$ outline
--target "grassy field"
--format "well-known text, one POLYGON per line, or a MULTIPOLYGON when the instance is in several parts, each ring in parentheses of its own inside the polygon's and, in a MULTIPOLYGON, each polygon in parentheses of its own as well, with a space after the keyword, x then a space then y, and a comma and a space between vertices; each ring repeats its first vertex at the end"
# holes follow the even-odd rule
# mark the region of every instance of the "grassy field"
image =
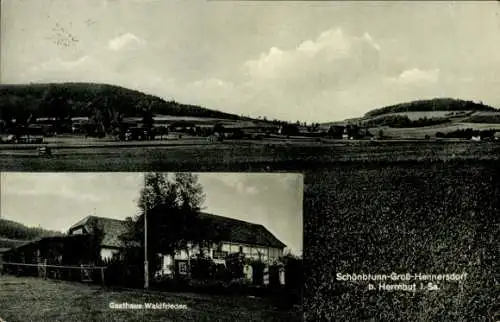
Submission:
MULTIPOLYGON (((386 321, 498 321, 500 317, 497 274, 499 225, 500 205, 500 171, 495 163, 468 162, 408 163, 380 165, 375 164, 335 166, 326 171, 312 172, 305 176, 304 217, 304 237, 305 259, 308 264, 304 308, 308 320, 315 321, 332 319, 342 321, 363 320, 386 321), (459 282, 437 281, 438 290, 419 289, 415 292, 368 290, 368 281, 352 282, 337 280, 337 273, 391 274, 393 272, 400 274, 426 274, 467 273, 466 279, 459 282)), ((390 281, 386 284, 410 284, 411 282, 390 281)))
POLYGON ((246 321, 300 321, 300 314, 296 312, 282 312, 266 301, 258 298, 211 296, 185 293, 187 294, 161 293, 149 294, 139 291, 119 291, 105 290, 99 287, 67 282, 59 282, 37 278, 21 277, 15 277, 4 275, 0 277, 0 317, 9 322, 41 321, 59 321, 63 322, 78 321, 246 321), (133 309, 123 310, 110 308, 110 303, 127 303, 132 304, 155 303, 178 304, 187 307, 182 309, 133 309))
MULTIPOLYGON (((369 118, 370 120, 374 120, 378 118, 382 118, 390 116, 406 116, 411 120, 416 120, 422 118, 443 118, 447 116, 451 112, 447 111, 421 111, 419 112, 408 112, 390 113, 374 116, 376 117, 369 118)), ((469 111, 465 111, 463 112, 467 112, 469 111)))
POLYGON ((427 135, 435 139, 437 132, 447 133, 459 130, 467 129, 480 130, 495 130, 500 131, 500 124, 496 123, 468 123, 456 122, 458 123, 453 123, 438 125, 424 127, 410 128, 400 128, 382 127, 370 128, 370 132, 376 135, 381 129, 386 136, 398 138, 416 138, 423 139, 427 135))
POLYGON ((38 157, 36 148, 17 150, 0 149, 0 169, 6 171, 142 171, 146 169, 152 170, 221 171, 267 171, 288 170, 301 171, 307 168, 329 167, 334 164, 354 161, 358 162, 381 162, 439 160, 498 160, 500 156, 500 144, 496 142, 441 142, 383 141, 379 142, 361 141, 339 141, 326 144, 312 141, 280 142, 261 142, 232 143, 228 142, 212 144, 164 146, 90 147, 67 147, 53 148, 53 158, 38 157))

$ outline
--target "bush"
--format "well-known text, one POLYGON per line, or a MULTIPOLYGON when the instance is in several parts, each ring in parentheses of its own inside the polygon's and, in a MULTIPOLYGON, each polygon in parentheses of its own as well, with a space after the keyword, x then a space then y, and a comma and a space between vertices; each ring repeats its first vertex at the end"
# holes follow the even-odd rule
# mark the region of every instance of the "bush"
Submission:
POLYGON ((266 265, 263 262, 259 261, 253 261, 249 264, 252 266, 252 275, 253 284, 259 285, 263 285, 264 279, 264 270, 266 265))
POLYGON ((214 277, 216 269, 216 265, 210 257, 206 257, 197 256, 191 259, 191 275, 193 279, 211 279, 214 277))
POLYGON ((144 268, 136 265, 127 265, 126 263, 119 261, 115 261, 107 266, 105 273, 105 284, 111 286, 136 287, 142 286, 144 282, 144 268))
POLYGON ((216 280, 220 280, 229 281, 231 278, 231 272, 227 269, 225 265, 221 264, 216 264, 214 268, 215 269, 213 278, 216 280))
POLYGON ((243 255, 239 253, 234 253, 236 254, 229 254, 226 258, 226 267, 227 269, 230 273, 232 279, 235 279, 244 277, 243 266, 244 268, 244 255, 243 255))

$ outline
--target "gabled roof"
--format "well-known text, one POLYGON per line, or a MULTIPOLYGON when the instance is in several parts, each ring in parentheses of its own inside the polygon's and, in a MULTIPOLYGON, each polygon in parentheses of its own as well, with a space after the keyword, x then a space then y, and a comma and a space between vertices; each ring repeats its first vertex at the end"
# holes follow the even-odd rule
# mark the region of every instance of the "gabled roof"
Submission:
POLYGON ((210 223, 211 229, 212 229, 221 236, 224 241, 271 247, 282 248, 287 246, 278 239, 267 229, 262 225, 226 217, 205 213, 200 213, 200 217, 203 219, 208 219, 210 223))
POLYGON ((87 216, 69 228, 69 233, 81 227, 85 230, 86 233, 91 233, 93 225, 95 221, 98 225, 102 225, 104 232, 104 237, 101 243, 102 246, 109 247, 123 247, 119 237, 126 231, 125 221, 110 218, 93 216, 87 216))
MULTIPOLYGON (((206 213, 200 213, 201 218, 207 220, 207 229, 211 229, 215 234, 220 236, 223 241, 262 246, 268 247, 283 248, 287 246, 279 240, 262 225, 239 220, 206 213)), ((91 232, 93 221, 97 221, 103 227, 105 234, 101 245, 108 247, 122 247, 119 236, 126 231, 125 221, 103 217, 91 216, 87 216, 69 228, 69 233, 79 228, 83 227, 87 233, 91 232)))

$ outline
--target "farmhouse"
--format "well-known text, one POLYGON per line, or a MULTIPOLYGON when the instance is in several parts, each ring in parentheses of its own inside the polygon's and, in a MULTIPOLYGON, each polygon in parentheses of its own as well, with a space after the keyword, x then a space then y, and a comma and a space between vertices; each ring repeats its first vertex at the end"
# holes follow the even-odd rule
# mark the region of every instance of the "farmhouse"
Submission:
MULTIPOLYGON (((119 237, 126 231, 126 222, 121 220, 94 216, 87 216, 70 227, 66 235, 40 238, 7 250, 2 250, 3 262, 18 263, 79 266, 97 264, 99 255, 102 259, 110 259, 124 247, 119 237), (100 245, 95 247, 94 231, 98 226, 102 231, 103 235, 100 245)), ((226 257, 238 256, 250 259, 259 260, 266 265, 265 271, 273 264, 283 257, 284 244, 262 225, 206 213, 199 213, 203 223, 203 230, 208 231, 210 236, 214 236, 214 242, 208 241, 202 250, 205 255, 209 257, 217 264, 226 265, 226 257)), ((162 260, 159 275, 188 274, 188 258, 198 254, 201 250, 194 246, 190 248, 189 254, 185 251, 179 251, 173 257, 163 254, 159 254, 162 260)), ((44 267, 30 266, 26 267, 8 266, 8 268, 38 276, 55 273, 46 271, 44 267)), ((248 279, 252 274, 252 266, 247 263, 243 269, 248 279)), ((280 283, 284 283, 284 272, 280 269, 280 283)), ((78 271, 68 270, 65 274, 80 274, 78 271)), ((151 239, 150 244, 155 242, 151 239)))
MULTIPOLYGON (((203 250, 217 264, 225 264, 225 259, 227 255, 239 253, 243 255, 247 258, 258 259, 269 265, 283 256, 283 251, 286 246, 262 225, 256 224, 234 219, 206 213, 200 213, 200 217, 211 222, 205 227, 216 235, 220 236, 220 241, 212 243, 213 244, 203 250)), ((187 274, 187 261, 188 255, 184 250, 176 254, 173 262, 169 256, 163 256, 162 274, 172 274, 171 267, 175 268, 178 274, 187 274)), ((200 250, 195 247, 192 252, 197 254, 200 250)))
POLYGON ((125 222, 120 220, 110 218, 93 216, 87 216, 70 227, 68 231, 68 235, 85 235, 93 233, 94 227, 98 226, 103 229, 104 235, 100 247, 100 254, 102 259, 110 258, 122 248, 122 244, 120 238, 119 238, 126 230, 125 222))
MULTIPOLYGON (((270 264, 276 261, 283 256, 283 251, 286 245, 276 238, 271 232, 261 225, 206 213, 200 213, 200 217, 206 221, 208 225, 203 228, 209 230, 213 236, 220 236, 217 242, 213 242, 210 246, 203 249, 203 252, 213 259, 215 263, 224 264, 226 256, 236 253, 242 254, 247 258, 260 259, 265 263, 270 264)), ((103 259, 112 257, 115 254, 123 247, 120 240, 119 236, 126 231, 125 221, 102 217, 92 216, 88 216, 71 226, 68 232, 68 236, 91 234, 96 225, 102 227, 104 234, 100 249, 100 254, 103 259)), ((181 251, 174 255, 173 261, 169 255, 162 255, 162 265, 161 274, 171 275, 174 268, 178 274, 187 274, 187 267, 188 255, 185 251, 181 251)), ((200 250, 194 246, 189 255, 197 254, 200 250)))

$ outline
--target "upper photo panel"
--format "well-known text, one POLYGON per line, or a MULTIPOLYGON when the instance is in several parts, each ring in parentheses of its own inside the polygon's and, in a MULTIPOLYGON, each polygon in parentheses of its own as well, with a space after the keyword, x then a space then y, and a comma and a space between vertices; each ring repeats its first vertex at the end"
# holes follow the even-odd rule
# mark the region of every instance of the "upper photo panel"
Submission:
POLYGON ((247 1, 61 0, 6 0, 1 3, 0 170, 27 171, 294 171, 328 166, 335 162, 366 160, 388 161, 470 159, 491 159, 499 156, 500 107, 500 2, 443 2, 247 1))

